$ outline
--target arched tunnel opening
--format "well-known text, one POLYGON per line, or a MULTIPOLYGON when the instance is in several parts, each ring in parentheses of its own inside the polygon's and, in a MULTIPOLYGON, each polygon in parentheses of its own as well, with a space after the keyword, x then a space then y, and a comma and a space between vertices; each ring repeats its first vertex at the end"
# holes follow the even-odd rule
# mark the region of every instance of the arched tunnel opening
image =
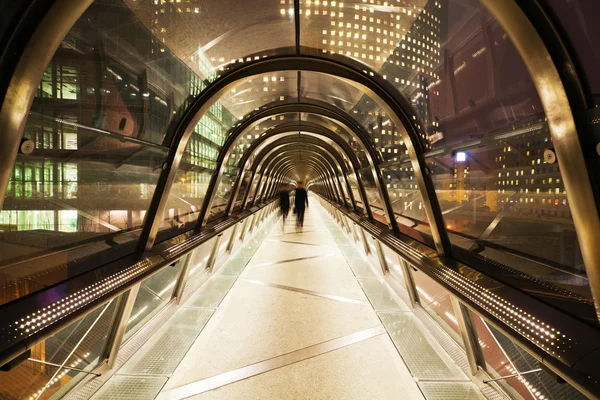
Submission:
POLYGON ((466 398, 567 399, 600 397, 600 373, 594 359, 599 348, 600 248, 598 137, 600 93, 597 18, 600 6, 584 0, 501 0, 401 0, 393 1, 257 0, 252 2, 199 0, 0 0, 0 269, 0 398, 126 398, 137 384, 141 398, 171 399, 213 395, 217 398, 392 398, 401 392, 412 398, 466 398), (303 187, 308 192, 306 225, 294 206, 294 194, 303 187), (281 206, 291 196, 291 217, 283 219, 281 206))

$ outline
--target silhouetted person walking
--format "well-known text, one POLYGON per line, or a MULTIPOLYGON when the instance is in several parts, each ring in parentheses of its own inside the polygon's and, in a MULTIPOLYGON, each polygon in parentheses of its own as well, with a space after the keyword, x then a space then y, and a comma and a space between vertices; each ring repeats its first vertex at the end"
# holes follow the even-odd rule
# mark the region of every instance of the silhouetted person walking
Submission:
POLYGON ((279 194, 279 205, 282 216, 283 221, 283 225, 285 225, 286 220, 289 213, 290 207, 290 200, 289 193, 286 186, 281 184, 279 194))
POLYGON ((297 218, 297 227, 302 227, 304 220, 305 207, 308 207, 308 198, 307 191, 303 187, 303 182, 299 182, 295 191, 295 210, 297 218))

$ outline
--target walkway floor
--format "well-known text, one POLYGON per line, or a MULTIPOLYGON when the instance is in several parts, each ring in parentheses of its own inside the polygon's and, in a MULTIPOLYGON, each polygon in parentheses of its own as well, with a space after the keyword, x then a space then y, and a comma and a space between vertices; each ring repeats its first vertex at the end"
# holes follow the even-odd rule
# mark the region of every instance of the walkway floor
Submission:
POLYGON ((479 399, 481 395, 457 366, 431 344, 432 340, 424 334, 407 306, 391 292, 360 257, 357 250, 314 200, 308 210, 302 232, 296 232, 294 216, 283 227, 281 220, 264 226, 252 245, 242 248, 234 260, 225 264, 171 319, 93 398, 151 398, 160 392, 159 399, 406 399, 440 398, 479 399), (240 261, 254 253, 248 264, 240 261))

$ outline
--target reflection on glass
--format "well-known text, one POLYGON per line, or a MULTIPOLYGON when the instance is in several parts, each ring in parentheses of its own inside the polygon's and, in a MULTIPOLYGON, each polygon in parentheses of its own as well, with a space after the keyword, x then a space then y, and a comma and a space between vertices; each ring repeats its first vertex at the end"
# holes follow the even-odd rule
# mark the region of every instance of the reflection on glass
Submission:
POLYGON ((251 6, 232 0, 218 1, 214 0, 202 1, 195 0, 187 1, 152 1, 144 2, 133 0, 124 0, 148 29, 157 37, 159 55, 170 50, 181 55, 200 76, 207 80, 214 80, 229 63, 249 62, 270 55, 294 52, 294 29, 293 4, 285 4, 277 0, 263 0, 251 6))
POLYGON ((6 294, 7 300, 22 296, 41 288, 34 283, 43 281, 42 288, 68 276, 43 273, 57 262, 61 264, 73 257, 80 257, 107 249, 108 245, 101 244, 94 246, 91 242, 113 239, 118 243, 134 240, 150 203, 158 177, 160 167, 166 155, 165 149, 147 142, 131 140, 125 136, 84 125, 76 119, 64 119, 69 112, 78 113, 78 106, 64 107, 61 118, 44 115, 57 111, 52 108, 37 107, 34 103, 35 112, 31 112, 24 133, 24 138, 32 141, 36 146, 30 154, 18 154, 12 172, 0 217, 0 263, 4 264, 2 274, 5 281, 32 281, 30 287, 6 294), (33 270, 14 269, 10 272, 7 266, 35 255, 46 254, 55 249, 60 250, 82 243, 91 243, 65 258, 52 260, 36 265, 33 270), (127 231, 135 233, 131 235, 122 234, 127 231))
POLYGON ((226 210, 227 205, 232 195, 232 187, 237 176, 239 169, 237 168, 225 168, 221 180, 214 197, 210 214, 208 218, 209 220, 213 220, 222 217, 226 210))
POLYGON ((226 138, 226 134, 223 128, 223 124, 232 124, 233 118, 226 108, 219 103, 215 103, 210 110, 200 121, 196 126, 188 143, 167 201, 161 229, 182 229, 192 227, 197 221, 211 177, 216 165, 216 161, 226 138))
POLYGON ((185 258, 184 258, 171 265, 164 268, 162 270, 148 278, 141 283, 126 329, 124 341, 140 329, 171 300, 176 283, 185 258))
POLYGON ((410 236, 418 240, 423 240, 422 236, 417 231, 429 234, 429 226, 424 207, 422 197, 417 185, 413 169, 409 161, 399 164, 392 164, 382 169, 382 174, 390 199, 393 210, 401 232, 410 236))
MULTIPOLYGON (((108 332, 112 321, 116 303, 115 299, 77 320, 45 340, 31 347, 31 358, 42 361, 90 371, 101 363, 100 357, 104 355, 104 349, 108 332)), ((29 399, 33 398, 46 399, 61 397, 86 375, 76 371, 27 360, 8 372, 0 372, 0 395, 4 399, 29 399)))
POLYGON ((551 7, 562 26, 565 30, 570 40, 569 44, 573 46, 577 54, 578 61, 582 64, 588 82, 595 101, 596 106, 600 105, 600 77, 597 72, 600 68, 600 48, 597 42, 594 38, 600 37, 600 26, 597 22, 600 15, 600 3, 594 1, 582 0, 573 0, 566 2, 562 0, 547 0, 546 2, 551 7))
POLYGON ((361 179, 361 182, 366 192, 367 200, 372 212, 374 218, 380 222, 387 225, 387 220, 385 216, 384 206, 378 190, 370 167, 362 169, 358 171, 361 179))
POLYGON ((358 209, 363 210, 364 206, 361 199, 362 198, 360 192, 356 178, 355 174, 351 173, 347 175, 350 186, 351 189, 354 196, 356 205, 358 209))
POLYGON ((460 332, 457 319, 450 298, 450 293, 422 272, 411 269, 412 276, 416 287, 420 303, 423 307, 436 321, 458 344, 464 348, 464 344, 460 332))
MULTIPOLYGON (((534 358, 497 330, 472 313, 472 316, 481 348, 486 362, 486 370, 493 378, 531 371, 539 368, 539 363, 534 358)), ((534 373, 498 381, 501 386, 510 393, 511 397, 518 399, 549 399, 586 399, 583 395, 566 383, 558 383, 556 377, 544 371, 534 373)))
POLYGON ((206 266, 216 239, 214 238, 204 243, 194 250, 188 257, 191 257, 189 266, 188 277, 186 281, 186 288, 192 283, 200 277, 207 272, 206 266))

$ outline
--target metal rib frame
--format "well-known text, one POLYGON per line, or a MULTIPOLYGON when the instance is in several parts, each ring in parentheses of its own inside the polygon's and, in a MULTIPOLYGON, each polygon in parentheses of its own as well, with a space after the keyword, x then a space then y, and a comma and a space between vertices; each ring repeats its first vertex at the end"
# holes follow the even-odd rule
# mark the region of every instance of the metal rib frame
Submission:
MULTIPOLYGON (((262 136, 254 142, 244 155, 240 162, 239 167, 243 168, 241 165, 246 162, 253 150, 259 147, 263 140, 266 140, 275 135, 280 135, 282 136, 287 134, 291 135, 298 131, 325 137, 331 140, 341 148, 350 161, 351 172, 355 177, 359 186, 359 194, 365 206, 365 212, 368 217, 372 219, 372 215, 366 199, 366 193, 362 184, 358 171, 360 168, 360 164, 351 146, 338 135, 331 131, 319 125, 310 123, 304 123, 300 126, 293 123, 288 124, 282 124, 268 131, 262 136)), ((253 165, 252 169, 254 172, 255 168, 253 165)))
MULTIPOLYGON (((284 153, 270 159, 266 159, 267 163, 265 167, 265 174, 262 176, 270 176, 273 171, 277 171, 277 168, 286 163, 299 160, 299 159, 297 154, 286 154, 284 153)), ((327 161, 312 154, 310 155, 305 155, 305 159, 303 161, 310 164, 321 173, 323 177, 326 177, 329 181, 331 178, 331 173, 333 170, 333 166, 329 165, 327 161)), ((255 200, 261 200, 263 192, 265 188, 265 179, 262 182, 261 190, 255 200)), ((332 193, 339 203, 340 201, 339 197, 335 193, 331 185, 332 193)))
MULTIPOLYGON (((297 145, 291 151, 301 149, 303 148, 300 146, 305 146, 310 150, 320 154, 324 157, 329 159, 330 166, 335 170, 336 166, 341 175, 345 175, 346 171, 342 166, 343 162, 339 154, 337 157, 330 152, 334 149, 329 150, 326 143, 315 144, 307 141, 300 141, 295 134, 294 136, 281 139, 266 147, 256 158, 257 161, 264 157, 268 157, 276 151, 288 151, 287 147, 291 145, 297 145)), ((335 178, 340 188, 342 188, 342 186, 338 175, 334 174, 335 178)), ((343 203, 348 206, 344 199, 343 203)))
MULTIPOLYGON (((376 100, 401 132, 409 153, 419 188, 422 194, 426 214, 430 222, 432 236, 439 254, 450 255, 450 244, 437 198, 433 189, 433 182, 427 172, 418 131, 413 122, 417 117, 411 110, 410 103, 390 84, 374 72, 346 57, 341 56, 334 60, 315 56, 295 55, 266 58, 238 66, 234 64, 230 70, 203 91, 188 109, 176 129, 170 152, 158 181, 156 190, 148 211, 140 239, 140 248, 147 249, 153 245, 167 201, 168 194, 171 188, 186 147, 194 128, 211 106, 226 92, 248 77, 265 73, 289 70, 318 72, 341 78, 376 100)), ((213 196, 212 192, 219 177, 222 173, 222 165, 214 173, 207 191, 207 197, 213 196)), ((385 205, 384 211, 392 210, 387 190, 381 190, 382 200, 385 205)), ((369 145, 367 155, 371 165, 376 160, 377 154, 369 145)), ((389 214, 388 220, 394 231, 399 231, 393 214, 389 214)), ((374 170, 376 185, 383 181, 380 170, 374 170)), ((203 215, 206 215, 207 203, 205 201, 203 215)), ((226 155, 228 149, 220 153, 226 155)))
MULTIPOLYGON (((339 179, 339 176, 335 172, 336 165, 341 174, 344 173, 339 165, 339 160, 334 159, 330 153, 320 147, 311 145, 308 147, 306 143, 302 143, 302 145, 306 149, 320 155, 328 161, 330 167, 335 169, 332 171, 327 171, 331 183, 333 183, 333 188, 341 202, 343 204, 347 207, 349 207, 345 199, 343 187, 339 179)), ((289 151, 295 151, 304 148, 298 146, 297 143, 292 142, 288 144, 279 146, 274 146, 270 152, 280 151, 283 153, 289 151), (291 146, 295 146, 290 150, 286 149, 291 146)), ((277 173, 282 176, 281 172, 277 173)))
MULTIPOLYGON (((359 165, 356 157, 349 147, 344 146, 345 142, 341 141, 341 146, 338 142, 339 138, 332 132, 323 130, 319 126, 319 132, 327 134, 325 136, 335 142, 334 144, 337 148, 322 140, 316 132, 316 130, 309 129, 308 136, 306 129, 304 132, 303 141, 315 140, 322 144, 333 154, 343 154, 351 161, 348 166, 343 159, 339 160, 341 165, 349 172, 354 174, 355 166, 359 165)), ((285 129, 278 127, 267 132, 254 142, 252 144, 243 155, 238 165, 240 170, 236 179, 232 190, 237 192, 239 189, 240 181, 247 169, 246 166, 250 156, 255 150, 260 148, 264 143, 272 139, 276 136, 282 138, 296 136, 296 131, 299 126, 286 126, 285 129)), ((229 205, 229 213, 231 210, 231 202, 229 205)))
MULTIPOLYGON (((295 132, 282 133, 282 134, 277 133, 276 136, 270 132, 267 132, 254 142, 246 151, 240 160, 238 165, 239 171, 232 188, 233 195, 231 197, 226 210, 226 215, 230 215, 238 196, 241 185, 241 181, 246 173, 246 167, 250 154, 253 154, 255 149, 260 148, 262 144, 272 139, 278 139, 267 146, 273 147, 280 144, 296 142, 302 143, 309 143, 322 148, 332 156, 336 158, 338 166, 338 170, 343 176, 348 190, 350 189, 346 174, 349 172, 354 174, 354 170, 352 163, 347 166, 340 154, 344 150, 338 149, 319 138, 314 136, 304 135, 301 142, 299 142, 298 138, 295 132)), ((356 209, 356 204, 352 192, 349 191, 348 196, 352 205, 352 209, 356 209)), ((351 153, 346 156, 354 155, 351 153)))
MULTIPOLYGON (((217 161, 215 171, 211 177, 209 185, 209 190, 218 187, 221 175, 218 171, 229 156, 239 138, 256 124, 275 115, 294 112, 315 114, 332 119, 341 125, 346 132, 357 140, 369 160, 369 165, 381 199, 386 206, 384 210, 390 226, 394 231, 398 231, 397 225, 385 186, 379 165, 379 156, 366 130, 352 118, 337 108, 323 102, 313 101, 287 104, 268 105, 245 119, 230 133, 217 161)), ((206 222, 206 216, 212 205, 214 194, 211 190, 212 195, 206 195, 202 209, 206 211, 200 213, 199 221, 206 222)), ((315 126, 316 124, 298 121, 298 125, 305 126, 315 126)), ((357 181, 362 187, 361 178, 357 174, 357 181)))

